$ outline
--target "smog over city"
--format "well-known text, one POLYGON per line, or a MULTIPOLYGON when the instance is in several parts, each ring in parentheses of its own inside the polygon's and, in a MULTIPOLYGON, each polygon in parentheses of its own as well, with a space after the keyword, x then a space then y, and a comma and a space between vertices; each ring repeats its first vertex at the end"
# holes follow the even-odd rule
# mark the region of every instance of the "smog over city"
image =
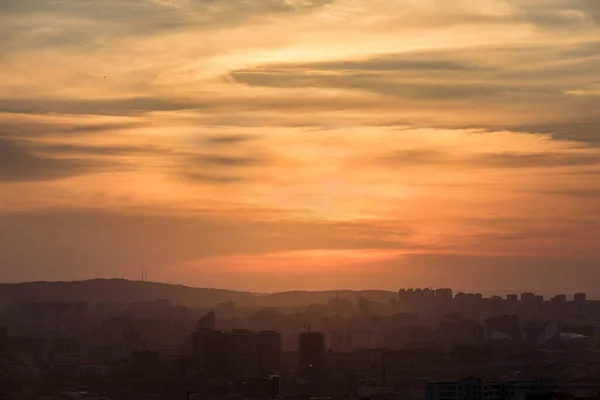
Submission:
POLYGON ((598 400, 600 389, 600 0, 0 0, 0 400, 284 399, 311 400, 598 400))

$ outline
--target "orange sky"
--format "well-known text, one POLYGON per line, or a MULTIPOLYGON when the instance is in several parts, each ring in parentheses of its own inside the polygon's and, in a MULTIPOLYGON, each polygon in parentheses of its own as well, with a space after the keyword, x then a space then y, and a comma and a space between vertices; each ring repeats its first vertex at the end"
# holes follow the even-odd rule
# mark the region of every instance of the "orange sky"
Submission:
POLYGON ((109 0, 101 2, 89 0, 10 0, 0 3, 0 207, 0 281, 62 280, 123 276, 136 278, 142 264, 154 280, 259 291, 337 288, 395 288, 412 285, 491 290, 530 289, 571 291, 588 288, 600 261, 600 7, 596 0, 109 0))

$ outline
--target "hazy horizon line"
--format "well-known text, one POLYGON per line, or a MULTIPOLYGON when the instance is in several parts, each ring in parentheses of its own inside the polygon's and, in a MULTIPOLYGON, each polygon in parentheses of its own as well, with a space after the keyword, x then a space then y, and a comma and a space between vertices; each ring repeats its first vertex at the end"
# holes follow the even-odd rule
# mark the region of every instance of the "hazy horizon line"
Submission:
MULTIPOLYGON (((499 289, 489 290, 457 289, 446 286, 420 286, 404 287, 400 286, 395 290, 374 288, 362 289, 352 289, 344 288, 315 290, 303 289, 299 289, 276 291, 252 291, 219 287, 205 287, 189 285, 181 283, 123 278, 116 277, 110 278, 99 278, 94 278, 74 280, 56 280, 52 281, 44 280, 9 282, 0 282, 0 285, 42 284, 65 283, 79 283, 95 281, 124 281, 134 283, 161 284, 162 285, 177 286, 196 289, 226 291, 259 295, 265 295, 300 292, 312 292, 316 293, 331 292, 381 292, 396 293, 402 289, 431 289, 450 288, 454 295, 461 293, 479 293, 487 297, 496 296, 505 296, 509 294, 520 294, 530 292, 547 296, 560 294, 569 296, 579 292, 575 291, 553 292, 551 291, 519 290, 499 289)), ((594 293, 586 293, 589 295, 594 295, 594 293)))

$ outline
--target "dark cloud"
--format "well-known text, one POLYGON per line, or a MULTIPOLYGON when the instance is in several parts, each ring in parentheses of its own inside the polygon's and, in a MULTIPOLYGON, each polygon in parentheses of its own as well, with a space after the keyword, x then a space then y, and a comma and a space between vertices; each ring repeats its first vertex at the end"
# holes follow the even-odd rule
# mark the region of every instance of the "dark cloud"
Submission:
POLYGON ((515 18, 530 22, 535 25, 543 28, 554 29, 571 29, 585 24, 583 20, 588 19, 590 24, 596 24, 600 23, 600 4, 595 0, 508 0, 517 12, 515 18))
POLYGON ((32 152, 29 147, 21 143, 4 139, 0 139, 0 182, 12 182, 35 181, 50 180, 59 179, 84 174, 94 171, 99 165, 93 161, 77 159, 66 159, 45 157, 32 152))
POLYGON ((57 136, 72 135, 76 136, 81 135, 99 133, 114 133, 121 130, 132 129, 140 125, 132 123, 115 123, 93 124, 82 124, 74 123, 72 124, 54 123, 31 122, 0 115, 0 137, 17 139, 26 138, 57 136))
POLYGON ((342 72, 345 71, 435 71, 466 71, 483 70, 487 68, 465 61, 439 58, 441 59, 436 59, 435 54, 422 58, 414 54, 388 54, 390 55, 379 56, 357 60, 344 60, 321 62, 286 64, 285 63, 269 65, 267 72, 276 73, 279 69, 286 71, 290 69, 294 69, 301 73, 304 71, 329 71, 334 70, 342 72))
POLYGON ((412 149, 408 150, 402 150, 375 157, 376 162, 384 165, 405 166, 426 166, 432 164, 446 163, 457 161, 451 155, 443 152, 430 149, 412 149))
MULTIPOLYGON (((538 86, 533 85, 525 87, 521 85, 490 81, 479 81, 462 78, 456 79, 447 76, 445 80, 436 79, 433 75, 429 82, 415 82, 413 74, 406 74, 403 70, 396 71, 395 75, 375 71, 367 72, 358 71, 354 72, 347 71, 335 73, 314 71, 305 73, 294 70, 283 71, 266 69, 231 72, 231 77, 235 82, 255 86, 282 88, 328 88, 343 89, 367 92, 390 96, 409 101, 451 101, 504 99, 508 100, 520 97, 550 95, 560 93, 552 87, 538 86)), ((429 70, 421 70, 421 78, 425 77, 429 70)))
POLYGON ((256 139, 254 136, 246 135, 216 135, 214 136, 210 136, 203 139, 203 143, 207 145, 221 146, 222 145, 231 145, 245 143, 249 141, 256 139))
POLYGON ((458 156, 447 152, 428 149, 415 149, 411 150, 403 150, 376 157, 375 162, 380 165, 391 166, 418 167, 438 166, 464 168, 495 168, 502 169, 535 168, 570 167, 600 166, 600 153, 595 151, 582 153, 574 151, 562 152, 527 153, 511 152, 485 153, 473 155, 462 155, 458 156))
POLYGON ((228 167, 249 167, 263 165, 265 164, 266 160, 261 158, 255 157, 235 156, 207 154, 205 155, 198 155, 190 157, 190 161, 200 165, 228 167))
MULTIPOLYGON (((574 121, 570 123, 538 124, 529 124, 501 126, 495 127, 495 130, 507 130, 519 132, 538 133, 549 134, 556 139, 576 141, 585 143, 591 146, 600 146, 600 116, 598 119, 589 121, 574 121)), ((600 96, 597 102, 600 108, 600 96)))
POLYGON ((216 184, 216 185, 237 183, 249 181, 247 177, 238 176, 226 175, 215 173, 215 174, 196 172, 191 172, 189 173, 185 172, 178 175, 182 178, 187 181, 192 183, 209 184, 216 184))
MULTIPOLYGON (((353 98, 341 98, 333 102, 322 102, 322 96, 305 96, 294 98, 269 97, 259 98, 240 98, 230 95, 222 98, 206 100, 174 99, 139 97, 123 99, 78 99, 49 98, 42 100, 33 100, 0 98, 0 113, 56 115, 98 115, 128 117, 156 111, 181 111, 190 110, 197 111, 199 117, 204 117, 214 126, 260 126, 263 119, 273 115, 265 111, 285 111, 313 113, 317 110, 327 110, 352 109, 379 108, 385 106, 386 102, 353 98), (238 112, 248 112, 254 119, 247 119, 241 120, 230 114, 238 112)), ((303 121, 292 126, 321 126, 309 121, 303 121)))
MULTIPOLYGON (((219 153, 194 154, 190 153, 180 154, 174 159, 178 166, 175 172, 177 177, 186 181, 199 184, 220 185, 251 181, 257 178, 257 167, 262 167, 268 165, 270 161, 268 158, 261 155, 247 155, 231 154, 223 151, 219 153)), ((223 150, 222 146, 215 146, 223 150)))
POLYGON ((320 248, 339 249, 374 248, 394 248, 412 235, 412 231, 400 222, 381 226, 360 222, 353 223, 304 221, 289 221, 276 214, 265 215, 263 210, 231 210, 225 214, 214 212, 201 215, 156 215, 151 213, 140 215, 124 212, 103 212, 88 210, 52 210, 41 212, 15 213, 0 213, 0 265, 12 267, 0 269, 0 280, 16 281, 47 278, 53 280, 59 276, 64 279, 74 279, 108 273, 120 276, 123 272, 130 273, 133 267, 137 273, 140 264, 144 264, 154 275, 176 273, 172 268, 204 257, 241 254, 256 254, 320 248), (392 232, 395 240, 389 240, 392 232))
POLYGON ((56 144, 35 144, 31 146, 38 152, 43 154, 58 155, 63 156, 67 155, 76 156, 112 156, 135 155, 151 155, 155 154, 166 155, 176 155, 176 152, 166 148, 155 146, 139 146, 117 145, 107 146, 74 144, 66 143, 58 143, 56 144))
POLYGON ((101 2, 90 0, 62 0, 51 2, 43 0, 3 0, 0 4, 0 14, 9 17, 2 32, 7 39, 3 44, 9 48, 38 47, 42 45, 51 46, 101 46, 105 38, 113 36, 130 36, 156 34, 185 28, 204 29, 219 28, 260 22, 274 15, 307 13, 320 8, 333 0, 304 1, 295 5, 285 0, 242 1, 232 0, 197 0, 183 1, 177 6, 177 0, 145 0, 105 0, 101 2), (14 17, 35 16, 39 14, 53 17, 53 23, 40 24, 34 19, 23 21, 14 17), (61 22, 77 20, 80 24, 65 24, 61 22), (43 35, 36 34, 39 29, 43 29, 43 35))
POLYGON ((102 99, 62 99, 58 98, 50 99, 29 99, 23 100, 9 99, 5 98, 0 100, 0 112, 10 113, 35 114, 76 114, 99 115, 110 115, 119 116, 134 115, 154 111, 176 111, 180 110, 205 108, 208 104, 204 102, 196 101, 146 97, 132 97, 128 98, 102 99))
POLYGON ((478 166, 494 168, 530 168, 587 166, 600 165, 600 153, 596 152, 583 154, 579 153, 569 153, 551 152, 531 154, 503 152, 504 153, 493 153, 473 158, 472 161, 474 166, 478 166))
MULTIPOLYGON (((557 219, 515 218, 489 217, 472 217, 465 220, 467 224, 475 229, 475 233, 468 233, 465 235, 468 239, 476 241, 479 238, 495 241, 499 240, 504 241, 524 240, 555 239, 562 239, 565 237, 569 237, 573 238, 582 235, 590 235, 591 238, 600 232, 600 220, 592 218, 570 218, 566 217, 557 219), (492 228, 493 232, 481 233, 481 227, 492 228)), ((547 193, 544 190, 536 191, 532 190, 531 193, 547 193)))
MULTIPOLYGON (((392 54, 365 59, 329 62, 274 64, 230 72, 231 79, 236 83, 269 88, 333 88, 379 95, 384 103, 379 105, 380 110, 395 108, 403 113, 403 124, 439 127, 488 129, 550 134, 556 139, 578 141, 591 145, 600 144, 600 96, 593 92, 600 68, 600 60, 597 56, 600 43, 596 40, 566 45, 528 45, 509 47, 484 47, 461 50, 428 51, 392 54), (498 120, 515 121, 505 126, 498 126, 498 120)), ((333 101, 326 104, 319 102, 324 108, 337 106, 341 109, 350 109, 349 103, 333 101)))
MULTIPOLYGON (((317 87, 366 91, 416 101, 422 100, 455 101, 474 99, 483 99, 492 100, 496 102, 529 99, 533 96, 542 99, 546 96, 551 95, 563 97, 565 91, 569 89, 569 83, 558 84, 552 81, 520 83, 518 75, 510 79, 499 76, 504 72, 491 69, 459 69, 437 70, 429 68, 418 68, 419 62, 409 62, 414 68, 409 72, 403 67, 396 69, 391 67, 394 63, 390 63, 390 70, 386 71, 376 70, 378 61, 374 61, 373 70, 364 67, 369 63, 348 61, 347 63, 317 64, 304 70, 295 65, 290 65, 288 69, 267 67, 235 71, 231 73, 231 78, 236 82, 254 86, 285 88, 302 88, 317 87), (357 69, 349 69, 353 64, 357 69), (323 70, 327 66, 332 68, 328 70, 323 70), (340 69, 333 68, 336 64, 340 69)), ((397 59, 396 64, 404 64, 403 59, 397 59)), ((428 64, 425 59, 421 64, 428 64)))
POLYGON ((566 189, 561 189, 551 190, 537 191, 537 193, 556 195, 572 197, 583 199, 600 200, 600 188, 570 188, 566 189))

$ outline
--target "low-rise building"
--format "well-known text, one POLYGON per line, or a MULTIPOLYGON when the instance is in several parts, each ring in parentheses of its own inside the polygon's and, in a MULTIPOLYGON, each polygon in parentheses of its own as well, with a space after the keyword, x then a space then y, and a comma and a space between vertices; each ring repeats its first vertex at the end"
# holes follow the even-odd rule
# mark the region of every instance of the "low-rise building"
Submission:
POLYGON ((453 382, 438 382, 426 384, 426 400, 524 400, 532 396, 540 396, 550 394, 556 391, 558 387, 557 383, 546 381, 524 381, 502 382, 493 382, 475 378, 468 378, 453 382))

